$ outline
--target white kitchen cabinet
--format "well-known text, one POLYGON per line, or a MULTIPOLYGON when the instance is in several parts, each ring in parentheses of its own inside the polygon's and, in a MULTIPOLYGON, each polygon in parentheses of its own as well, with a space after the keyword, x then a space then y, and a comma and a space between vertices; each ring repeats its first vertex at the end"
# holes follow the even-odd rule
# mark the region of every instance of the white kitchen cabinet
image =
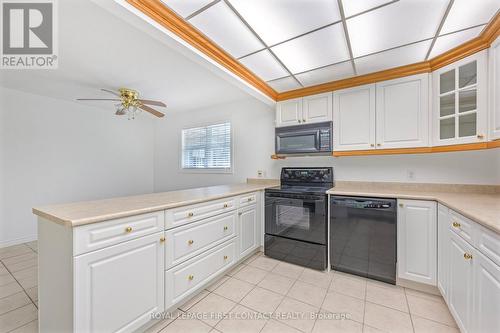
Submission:
POLYGON ((487 120, 488 116, 487 85, 487 51, 484 50, 433 72, 433 145, 437 146, 480 142, 487 141, 487 120))
POLYGON ((437 260, 438 264, 437 270, 437 286, 440 291, 442 295, 446 300, 448 291, 448 276, 449 266, 448 255, 450 243, 450 237, 449 232, 450 220, 449 209, 441 204, 438 204, 438 242, 437 246, 438 250, 437 260))
POLYGON ((474 252, 473 247, 469 244, 456 233, 450 231, 450 243, 448 261, 449 259, 449 275, 448 304, 450 311, 453 315, 458 325, 463 332, 469 331, 471 326, 472 313, 473 309, 473 291, 474 285, 473 272, 473 264, 472 257, 474 252))
POLYGON ((500 36, 492 44, 489 50, 489 67, 488 71, 490 74, 489 94, 490 124, 490 139, 494 140, 496 139, 500 139, 500 36))
POLYGON ((362 150, 373 149, 375 146, 375 112, 376 108, 375 97, 375 85, 371 84, 358 87, 335 91, 333 94, 333 137, 334 151, 362 150))
POLYGON ((397 250, 398 276, 404 279, 436 286, 437 272, 437 205, 435 201, 408 200, 398 200, 397 250))
POLYGON ((239 215, 239 232, 239 258, 242 258, 253 252, 255 249, 259 247, 259 242, 260 238, 259 231, 258 214, 257 207, 254 205, 247 208, 240 210, 239 215))
POLYGON ((473 316, 471 324, 473 328, 471 332, 500 332, 500 318, 498 314, 500 307, 500 267, 490 260, 484 255, 476 250, 473 257, 474 272, 473 307, 473 316))
POLYGON ((277 103, 276 110, 276 127, 289 126, 293 125, 297 125, 302 122, 302 112, 303 102, 301 97, 296 99, 286 100, 277 103))
POLYGON ((332 121, 332 93, 331 92, 309 96, 303 98, 303 112, 302 123, 312 123, 319 122, 332 121))
POLYGON ((74 281, 75 287, 74 314, 75 318, 74 327, 74 332, 131 332, 151 320, 151 314, 164 311, 164 244, 162 240, 163 232, 139 238, 75 257, 74 262, 74 281))
POLYGON ((428 146, 429 136, 429 125, 428 121, 429 117, 429 74, 420 74, 382 82, 376 84, 376 146, 381 149, 419 147, 428 146))

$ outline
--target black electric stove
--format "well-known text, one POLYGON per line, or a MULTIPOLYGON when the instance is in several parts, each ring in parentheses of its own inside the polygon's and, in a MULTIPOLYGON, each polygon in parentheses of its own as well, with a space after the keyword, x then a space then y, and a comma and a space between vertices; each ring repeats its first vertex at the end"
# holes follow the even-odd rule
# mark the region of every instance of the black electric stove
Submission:
POLYGON ((334 186, 333 167, 318 167, 314 168, 282 168, 279 186, 265 190, 265 239, 264 250, 266 255, 281 260, 316 269, 323 270, 327 268, 327 219, 328 205, 326 191, 334 186))

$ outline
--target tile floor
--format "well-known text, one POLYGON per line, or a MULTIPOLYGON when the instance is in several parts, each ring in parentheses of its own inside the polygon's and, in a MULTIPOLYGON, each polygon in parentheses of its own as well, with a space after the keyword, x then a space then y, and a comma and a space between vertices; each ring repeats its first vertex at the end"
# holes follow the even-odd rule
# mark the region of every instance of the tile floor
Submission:
MULTIPOLYGON (((454 321, 441 297, 365 279, 339 272, 320 272, 270 259, 258 253, 242 263, 177 309, 170 318, 160 320, 148 329, 148 333, 199 332, 260 332, 264 333, 287 332, 459 332, 454 321)), ((37 332, 37 242, 23 244, 0 249, 0 332, 37 332)))

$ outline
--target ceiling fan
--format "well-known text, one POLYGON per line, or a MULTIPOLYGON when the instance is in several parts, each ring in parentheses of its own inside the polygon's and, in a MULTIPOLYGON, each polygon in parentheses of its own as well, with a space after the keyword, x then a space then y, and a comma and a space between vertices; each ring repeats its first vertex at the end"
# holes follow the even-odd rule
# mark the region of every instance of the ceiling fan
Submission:
POLYGON ((144 99, 140 99, 137 91, 131 89, 125 88, 121 88, 116 92, 111 90, 105 89, 100 89, 103 91, 112 94, 118 98, 97 98, 93 99, 83 98, 79 98, 76 100, 83 101, 115 101, 120 103, 115 104, 116 110, 115 115, 128 115, 128 119, 135 119, 138 110, 143 110, 147 112, 152 114, 157 117, 164 117, 165 114, 150 107, 148 105, 158 106, 163 107, 167 107, 163 102, 151 100, 144 99))

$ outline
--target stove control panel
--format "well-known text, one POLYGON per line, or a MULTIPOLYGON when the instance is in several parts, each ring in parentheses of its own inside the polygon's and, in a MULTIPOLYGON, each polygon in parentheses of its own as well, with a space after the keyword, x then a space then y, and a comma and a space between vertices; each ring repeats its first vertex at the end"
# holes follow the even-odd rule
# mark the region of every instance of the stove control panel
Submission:
POLYGON ((333 183, 333 167, 325 167, 323 168, 282 168, 281 175, 281 181, 291 183, 289 182, 300 183, 333 183))

